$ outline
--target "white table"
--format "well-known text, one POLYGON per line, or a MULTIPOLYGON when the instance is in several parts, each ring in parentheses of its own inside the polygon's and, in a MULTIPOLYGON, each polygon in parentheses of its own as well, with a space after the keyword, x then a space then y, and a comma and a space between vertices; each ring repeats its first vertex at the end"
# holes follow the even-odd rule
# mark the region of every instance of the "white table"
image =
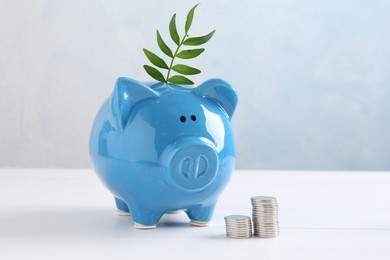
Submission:
POLYGON ((362 172, 236 171, 228 186, 221 197, 213 218, 212 226, 204 228, 190 226, 185 214, 164 216, 157 229, 151 230, 136 230, 132 227, 131 218, 116 215, 113 198, 90 169, 0 169, 0 259, 215 259, 344 259, 390 259, 390 172, 362 172), (273 239, 256 238, 239 240, 226 238, 223 216, 233 214, 251 215, 250 197, 256 195, 269 195, 277 197, 279 205, 280 237, 273 239))

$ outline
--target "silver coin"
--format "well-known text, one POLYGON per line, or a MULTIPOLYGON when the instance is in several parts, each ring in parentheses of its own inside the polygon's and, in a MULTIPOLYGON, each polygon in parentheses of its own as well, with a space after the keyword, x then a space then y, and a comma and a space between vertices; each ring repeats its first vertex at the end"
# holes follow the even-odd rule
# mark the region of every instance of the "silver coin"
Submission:
POLYGON ((237 222, 236 223, 232 222, 226 222, 225 224, 228 226, 240 226, 244 227, 246 226, 250 226, 253 224, 250 222, 245 222, 241 223, 237 222))
POLYGON ((254 228, 250 227, 240 228, 236 227, 226 227, 227 232, 228 231, 237 232, 249 232, 254 228))
POLYGON ((255 230, 255 232, 253 233, 258 234, 276 234, 280 232, 277 230, 271 230, 267 231, 261 230, 255 230))
POLYGON ((277 216, 277 214, 273 214, 259 213, 254 213, 253 212, 252 217, 267 218, 276 218, 277 216))
POLYGON ((230 222, 239 222, 237 223, 243 222, 244 223, 252 221, 251 220, 249 216, 248 219, 239 219, 241 220, 231 219, 225 218, 225 221, 230 222))
POLYGON ((274 211, 278 211, 278 208, 276 207, 251 207, 253 208, 252 212, 255 211, 265 211, 269 212, 269 211, 273 212, 274 211))
POLYGON ((227 233, 232 234, 249 234, 253 233, 252 230, 241 231, 233 230, 226 230, 227 233))
POLYGON ((252 233, 226 233, 227 236, 242 237, 249 237, 253 235, 252 233))
POLYGON ((280 232, 278 230, 268 231, 261 231, 261 230, 259 231, 257 230, 253 233, 258 234, 262 234, 266 235, 270 234, 273 235, 271 234, 276 234, 280 232))
POLYGON ((252 233, 252 230, 251 229, 243 230, 228 229, 226 229, 226 232, 233 233, 252 233))
POLYGON ((244 235, 240 235, 228 234, 225 236, 232 238, 249 238, 253 236, 252 234, 244 235))
POLYGON ((252 204, 252 207, 255 209, 272 209, 276 208, 274 209, 278 208, 278 205, 277 204, 252 204))
POLYGON ((279 218, 276 216, 272 215, 268 216, 260 215, 254 215, 252 216, 253 218, 253 222, 255 222, 257 220, 263 221, 264 220, 276 220, 279 218))
POLYGON ((252 236, 263 238, 275 238, 279 236, 279 234, 272 234, 268 235, 260 234, 255 234, 252 236))
POLYGON ((274 217, 265 218, 263 217, 253 217, 253 222, 259 222, 259 221, 263 222, 264 221, 269 221, 267 222, 272 221, 270 222, 278 221, 278 218, 274 217))
POLYGON ((258 230, 277 230, 278 228, 278 226, 257 226, 253 229, 258 230))
POLYGON ((272 236, 257 236, 255 237, 266 238, 274 238, 278 237, 278 235, 274 235, 272 236))
POLYGON ((270 226, 258 225, 257 227, 256 225, 254 229, 257 230, 274 230, 278 229, 278 226, 276 225, 270 226))
POLYGON ((252 227, 252 225, 226 225, 226 227, 233 228, 247 229, 252 227))
POLYGON ((279 229, 277 228, 256 228, 255 227, 254 232, 259 233, 259 232, 266 233, 271 233, 278 232, 279 229))
POLYGON ((278 219, 277 218, 273 219, 268 219, 260 218, 258 219, 254 218, 254 226, 255 224, 264 223, 272 223, 270 224, 278 223, 278 219))
POLYGON ((225 221, 230 222, 236 222, 240 223, 240 222, 244 223, 252 221, 251 220, 249 216, 248 219, 242 219, 236 220, 238 219, 233 219, 225 218, 225 221))
POLYGON ((256 234, 274 234, 279 233, 279 230, 278 229, 268 230, 259 230, 255 229, 254 232, 256 234))
POLYGON ((229 220, 250 220, 250 217, 249 216, 241 215, 228 215, 230 216, 225 216, 225 221, 226 219, 229 220))
POLYGON ((241 231, 239 232, 240 231, 235 231, 227 230, 226 233, 228 234, 243 235, 248 235, 254 233, 250 230, 245 231, 241 231))
POLYGON ((235 236, 233 237, 250 237, 254 235, 251 233, 226 233, 227 236, 231 237, 235 236))
POLYGON ((277 224, 278 222, 278 220, 276 219, 270 220, 272 219, 261 219, 257 220, 254 220, 254 225, 265 223, 263 224, 277 224))
POLYGON ((278 223, 270 223, 272 224, 266 223, 260 223, 254 226, 257 228, 260 227, 269 228, 273 228, 278 226, 278 223))
POLYGON ((251 229, 252 227, 252 225, 244 226, 239 226, 227 225, 226 228, 233 229, 239 229, 244 230, 251 229))
POLYGON ((249 234, 253 233, 252 230, 241 231, 233 230, 226 230, 227 233, 232 234, 249 234))
POLYGON ((275 201, 253 201, 252 199, 251 204, 254 206, 276 206, 279 204, 275 201))
POLYGON ((276 205, 279 203, 275 200, 273 201, 271 200, 272 201, 258 200, 251 200, 251 203, 254 205, 276 205))
POLYGON ((279 204, 275 201, 251 201, 251 204, 254 206, 276 206, 279 204))
POLYGON ((280 233, 277 231, 273 232, 255 232, 255 235, 268 236, 274 235, 278 235, 280 233))
POLYGON ((252 225, 252 223, 238 223, 240 224, 232 223, 225 223, 227 227, 228 226, 241 227, 253 226, 252 225))
POLYGON ((265 213, 255 212, 251 215, 253 216, 268 217, 275 217, 279 214, 269 213, 265 213))
POLYGON ((251 227, 241 228, 231 227, 227 227, 226 229, 227 231, 240 232, 249 232, 253 229, 251 227))
POLYGON ((267 209, 264 208, 260 209, 253 208, 252 212, 263 212, 267 213, 274 212, 278 212, 278 209, 277 208, 267 209))
POLYGON ((241 239, 250 238, 254 236, 252 235, 238 235, 240 236, 235 235, 231 235, 227 234, 226 236, 230 238, 234 238, 241 239))
POLYGON ((276 198, 271 196, 254 196, 250 198, 251 200, 256 201, 276 201, 276 198))
POLYGON ((249 226, 252 224, 250 223, 232 223, 227 222, 224 224, 231 226, 249 226))
POLYGON ((241 236, 243 237, 239 236, 227 236, 228 238, 237 239, 248 239, 252 237, 253 236, 241 236))
POLYGON ((226 232, 226 236, 230 238, 236 238, 238 239, 249 238, 253 236, 252 227, 252 222, 250 217, 249 216, 239 215, 228 215, 230 216, 225 216, 226 232))
POLYGON ((225 222, 233 225, 248 224, 252 222, 250 221, 235 221, 225 220, 225 222))
POLYGON ((252 226, 229 226, 229 225, 225 228, 229 229, 240 230, 248 230, 252 228, 252 226))
POLYGON ((255 233, 254 236, 261 237, 275 237, 279 235, 279 233, 267 233, 269 234, 261 233, 255 233))
POLYGON ((273 218, 275 217, 271 218, 267 218, 259 217, 261 218, 254 217, 254 222, 253 220, 254 224, 256 221, 256 223, 263 222, 278 222, 278 218, 273 218))
POLYGON ((274 225, 265 225, 261 224, 263 225, 257 225, 253 228, 258 229, 276 229, 278 228, 278 224, 274 225))
POLYGON ((279 219, 275 216, 270 216, 254 215, 253 217, 254 221, 253 222, 257 221, 255 220, 266 221, 273 220, 277 220, 279 219))
POLYGON ((259 217, 261 218, 254 217, 254 221, 252 221, 257 223, 260 222, 278 222, 278 218, 265 218, 259 217))

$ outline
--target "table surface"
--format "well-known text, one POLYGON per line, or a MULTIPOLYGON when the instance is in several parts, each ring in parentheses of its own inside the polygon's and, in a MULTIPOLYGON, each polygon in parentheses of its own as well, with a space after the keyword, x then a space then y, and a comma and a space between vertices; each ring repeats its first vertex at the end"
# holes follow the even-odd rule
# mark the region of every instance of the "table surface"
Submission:
POLYGON ((91 169, 0 169, 0 259, 128 259, 133 256, 142 259, 308 259, 390 259, 390 172, 327 172, 305 171, 235 171, 229 184, 221 196, 210 227, 194 227, 190 225, 185 214, 165 215, 155 230, 137 230, 133 228, 131 218, 116 215, 113 198, 100 182, 91 169), (225 231, 224 216, 234 214, 251 215, 250 196, 267 195, 277 197, 279 207, 280 237, 273 239, 252 238, 248 239, 226 239, 225 231))

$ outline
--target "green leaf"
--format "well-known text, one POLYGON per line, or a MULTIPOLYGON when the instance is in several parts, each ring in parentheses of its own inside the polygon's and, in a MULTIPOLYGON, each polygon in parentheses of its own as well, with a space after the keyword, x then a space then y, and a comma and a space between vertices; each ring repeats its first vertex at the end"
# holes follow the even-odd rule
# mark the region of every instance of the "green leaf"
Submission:
POLYGON ((180 75, 176 75, 171 77, 168 79, 168 82, 175 84, 191 85, 195 84, 192 81, 185 77, 180 75))
POLYGON ((196 4, 189 12, 187 16, 186 22, 185 25, 185 34, 187 34, 191 26, 193 19, 195 8, 200 4, 196 4))
POLYGON ((148 50, 144 48, 143 50, 145 54, 151 63, 156 66, 161 68, 168 69, 169 69, 168 65, 165 62, 165 61, 153 53, 148 50))
POLYGON ((171 19, 169 26, 170 35, 172 39, 176 44, 177 45, 181 44, 180 43, 180 38, 177 31, 175 17, 176 19, 176 14, 174 14, 171 19))
POLYGON ((184 50, 179 53, 176 55, 178 58, 185 59, 189 59, 194 58, 200 55, 205 49, 203 48, 199 49, 185 50, 184 50))
POLYGON ((193 37, 186 39, 183 43, 184 45, 195 46, 200 45, 205 43, 211 39, 215 32, 215 30, 213 30, 213 31, 206 35, 199 37, 193 37))
POLYGON ((163 53, 172 58, 173 56, 171 49, 166 45, 161 36, 158 30, 157 31, 157 42, 159 47, 163 53))
POLYGON ((188 75, 192 75, 199 74, 201 71, 198 69, 185 65, 181 64, 177 64, 172 67, 172 71, 173 70, 181 74, 188 75))
POLYGON ((143 66, 146 72, 153 78, 159 81, 164 82, 165 82, 165 78, 164 77, 156 68, 146 65, 143 66))

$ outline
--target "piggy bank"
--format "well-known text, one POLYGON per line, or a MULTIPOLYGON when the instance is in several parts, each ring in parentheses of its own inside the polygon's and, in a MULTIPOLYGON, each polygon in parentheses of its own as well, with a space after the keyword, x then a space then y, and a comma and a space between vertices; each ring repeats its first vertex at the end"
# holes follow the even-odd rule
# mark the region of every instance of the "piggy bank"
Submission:
POLYGON ((192 225, 205 226, 209 223, 219 196, 229 181, 235 165, 235 148, 231 125, 231 120, 238 101, 236 91, 226 82, 220 79, 211 79, 194 88, 189 88, 178 85, 163 83, 145 84, 132 79, 122 77, 117 80, 112 94, 101 107, 95 119, 90 137, 90 153, 95 170, 100 180, 113 194, 119 214, 132 214, 133 223, 136 228, 154 228, 165 213, 180 210, 186 212, 192 225))

